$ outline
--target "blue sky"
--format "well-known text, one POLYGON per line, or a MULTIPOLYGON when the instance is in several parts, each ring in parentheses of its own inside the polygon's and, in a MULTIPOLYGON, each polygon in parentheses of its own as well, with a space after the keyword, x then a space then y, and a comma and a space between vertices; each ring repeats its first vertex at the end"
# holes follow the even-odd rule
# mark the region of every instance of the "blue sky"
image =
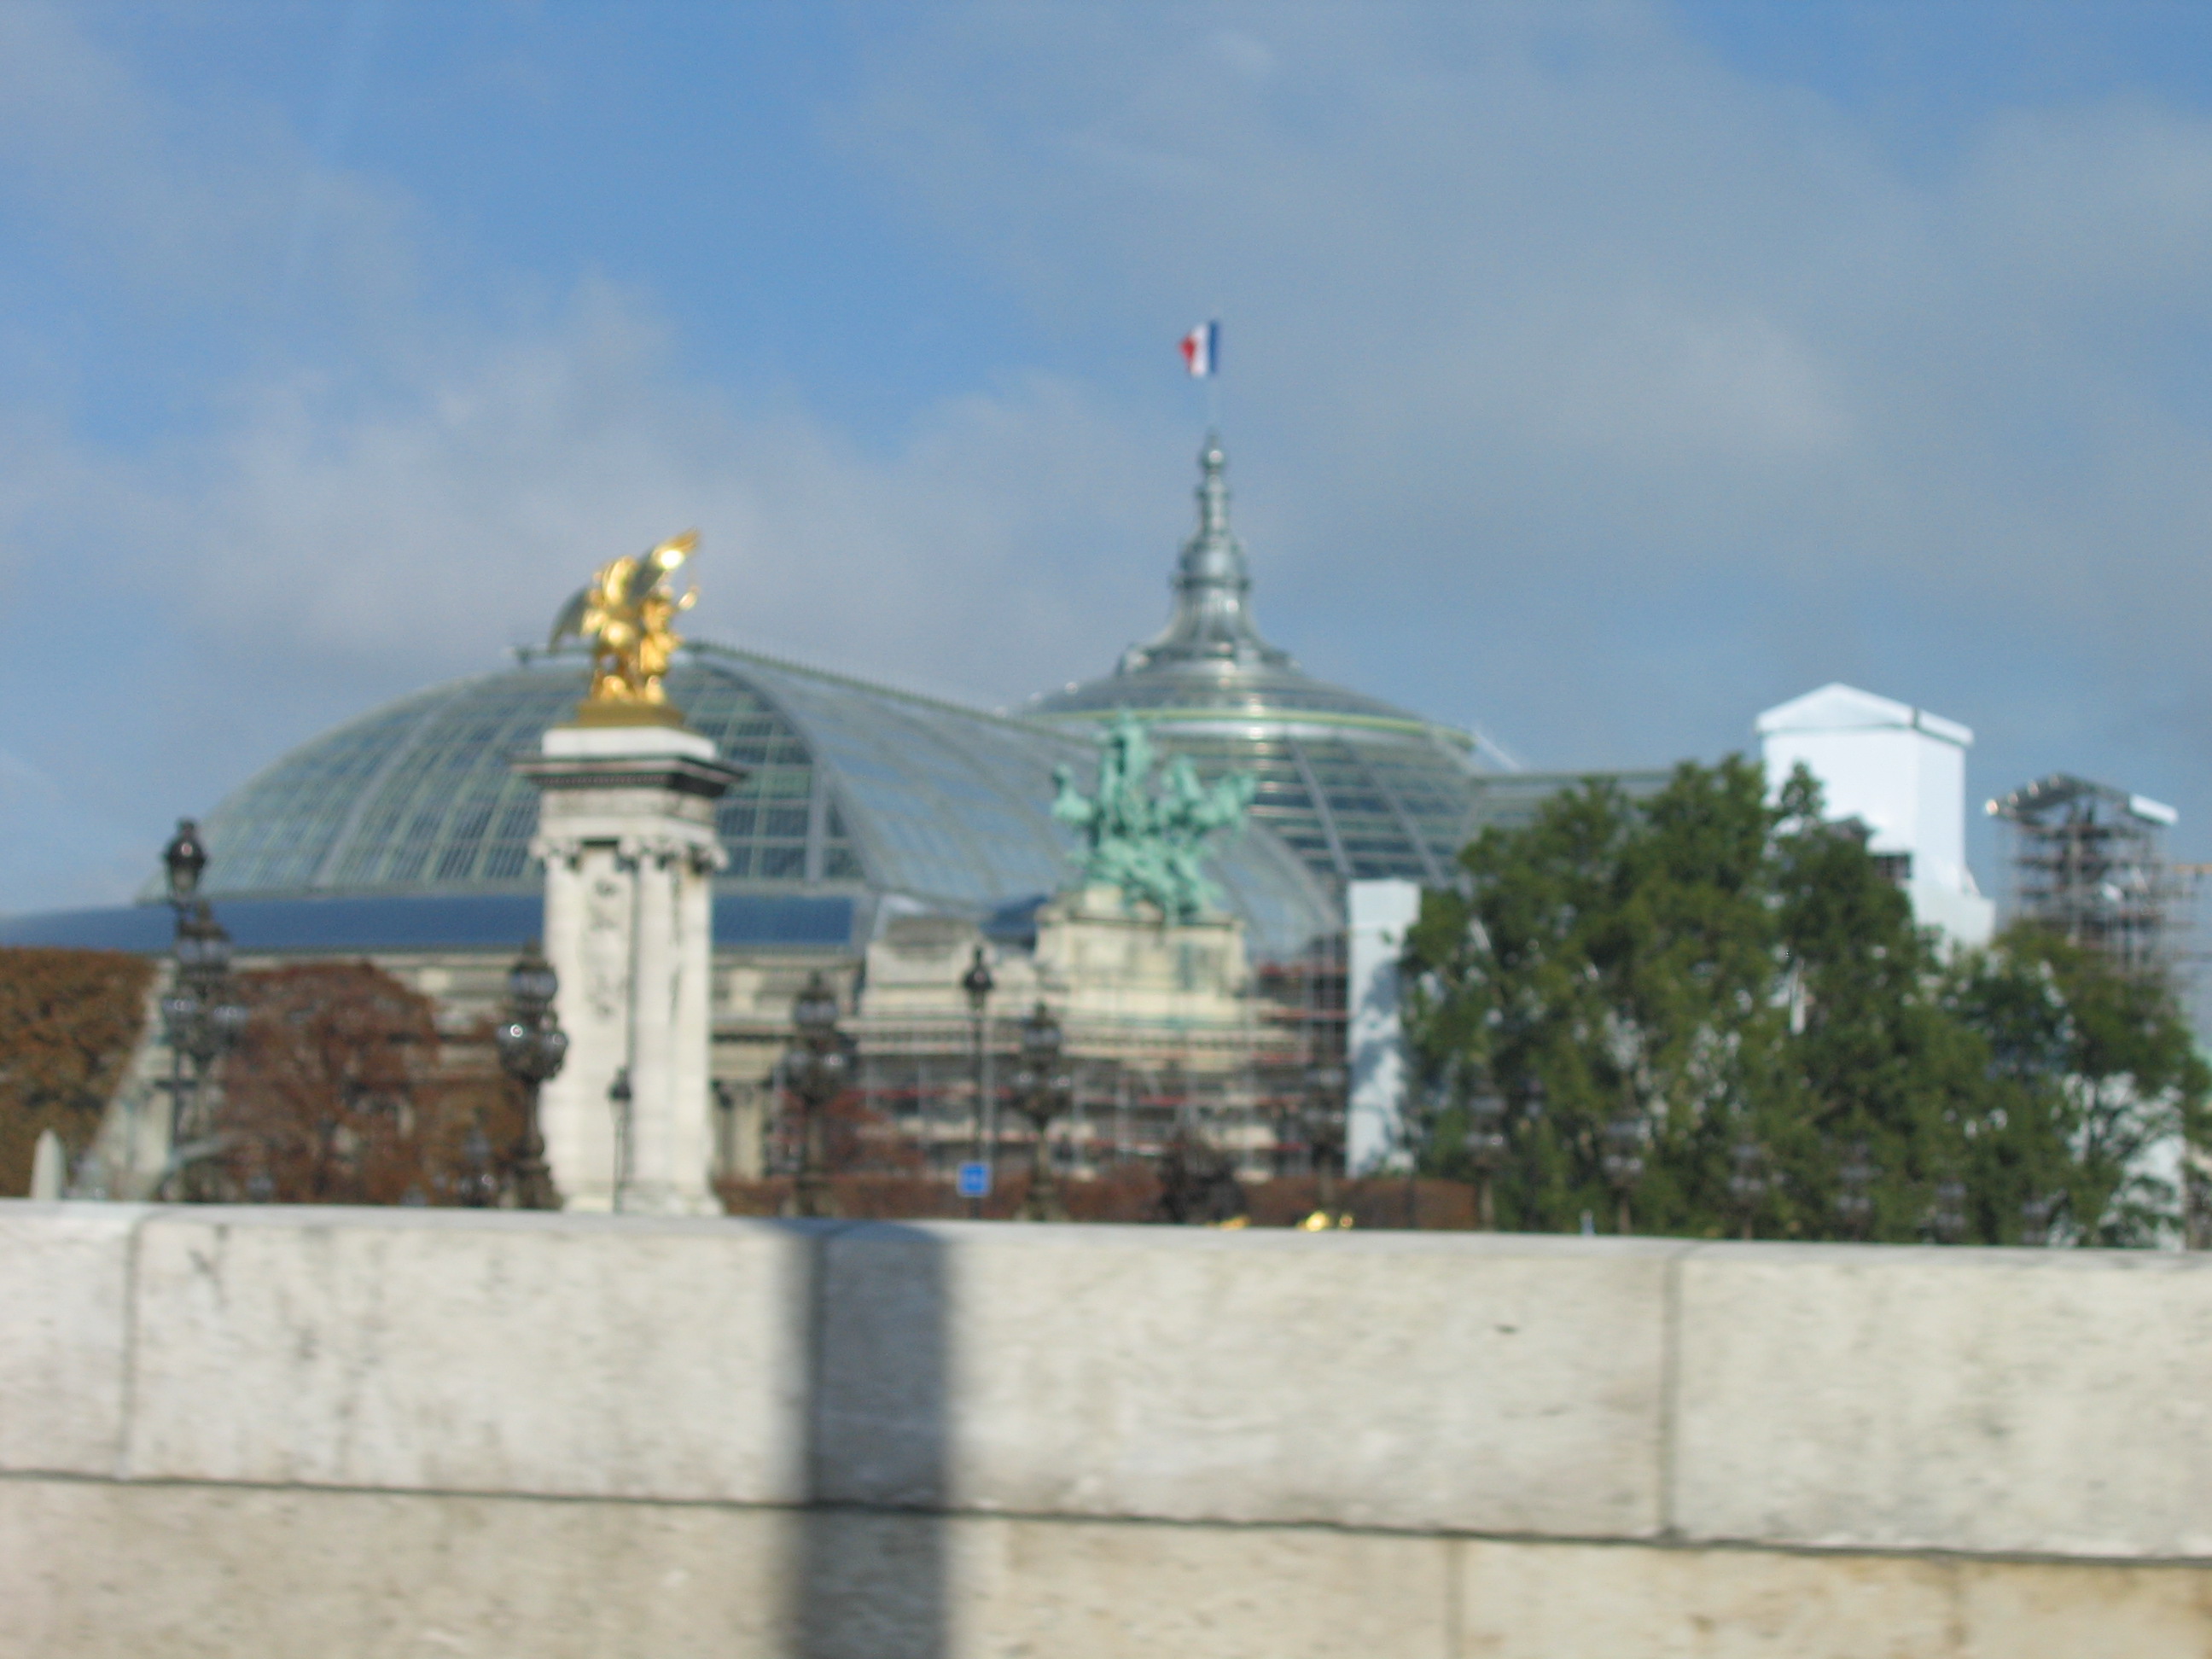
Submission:
POLYGON ((1489 734, 1539 767, 1647 765, 1743 746, 1758 709, 1838 678, 1972 724, 1977 798, 2063 767, 2177 803, 2182 855, 2212 858, 2212 669, 2199 642, 2212 586, 2212 25, 2200 8, 2090 5, 745 5, 7 3, 0 14, 0 910, 106 900, 137 886, 176 814, 200 811, 292 744, 394 694, 497 663, 596 562, 695 523, 705 532, 698 632, 996 707, 1103 668, 1160 619, 1205 407, 1177 371, 1176 336, 1217 311, 1228 337, 1222 410, 1262 624, 1316 671, 1489 734))

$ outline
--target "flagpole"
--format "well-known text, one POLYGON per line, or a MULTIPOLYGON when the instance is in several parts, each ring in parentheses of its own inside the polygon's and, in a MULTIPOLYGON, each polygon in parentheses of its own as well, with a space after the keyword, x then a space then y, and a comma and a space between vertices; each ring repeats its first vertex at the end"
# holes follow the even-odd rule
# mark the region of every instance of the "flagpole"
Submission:
POLYGON ((1208 323, 1208 373, 1206 376, 1207 413, 1209 431, 1218 435, 1221 428, 1220 360, 1219 356, 1220 310, 1217 307, 1212 311, 1208 323))
POLYGON ((1221 422, 1221 404, 1219 388, 1219 323, 1218 314, 1183 339, 1182 349, 1193 375, 1206 381, 1208 431, 1218 434, 1221 422))

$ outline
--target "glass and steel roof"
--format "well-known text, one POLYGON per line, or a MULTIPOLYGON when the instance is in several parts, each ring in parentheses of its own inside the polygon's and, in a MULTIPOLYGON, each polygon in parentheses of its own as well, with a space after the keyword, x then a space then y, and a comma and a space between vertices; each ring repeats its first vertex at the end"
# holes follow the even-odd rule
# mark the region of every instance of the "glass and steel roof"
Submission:
POLYGON ((1171 585, 1176 604, 1169 625, 1152 641, 1128 649, 1113 675, 1030 699, 1023 714, 1061 726, 1091 725, 1125 708, 1146 719, 1162 749, 1191 755, 1203 777, 1247 769, 1260 780, 1253 815, 1289 844, 1325 881, 1395 877, 1440 884, 1475 824, 1479 781, 1473 738, 1367 696, 1314 678, 1260 635, 1250 610, 1251 583, 1243 548, 1231 529, 1224 451, 1211 434, 1200 454, 1198 531, 1183 547, 1171 585))
MULTIPOLYGON (((416 893, 376 896, 222 899, 219 919, 240 950, 250 951, 346 951, 475 950, 508 951, 542 931, 543 895, 533 893, 416 893)), ((853 947, 863 906, 854 896, 757 892, 717 893, 713 907, 712 934, 715 943, 772 950, 844 951, 853 947)), ((164 953, 173 950, 173 916, 164 904, 144 904, 0 918, 0 946, 42 945, 164 953)))
MULTIPOLYGON (((1086 769, 1094 752, 1087 734, 1043 728, 726 647, 697 644, 684 649, 666 678, 670 699, 745 777, 718 805, 717 829, 731 862, 716 884, 720 894, 847 894, 860 902, 856 927, 883 893, 981 912, 1066 885, 1073 842, 1048 812, 1056 763, 1086 769)), ((349 723, 288 755, 225 799, 203 825, 211 856, 205 889, 216 900, 528 894, 538 889, 527 848, 537 821, 538 792, 509 766, 571 712, 583 689, 584 659, 562 652, 414 695, 349 723)), ((1335 902, 1293 852, 1263 830, 1223 848, 1213 860, 1215 877, 1263 954, 1289 954, 1337 925, 1335 902)))

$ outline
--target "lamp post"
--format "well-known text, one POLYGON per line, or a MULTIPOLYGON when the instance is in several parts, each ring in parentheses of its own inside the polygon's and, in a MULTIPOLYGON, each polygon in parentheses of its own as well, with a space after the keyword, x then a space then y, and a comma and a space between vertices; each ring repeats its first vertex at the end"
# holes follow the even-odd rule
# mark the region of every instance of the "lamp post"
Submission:
POLYGON ((207 1164, 223 1145, 207 1120, 204 1085, 216 1062, 234 1045, 248 1021, 248 1011, 236 1001, 229 975, 232 941, 198 892, 209 858, 193 820, 182 818, 162 854, 169 902, 175 912, 173 951, 175 969, 168 993, 160 1001, 160 1012, 172 1057, 170 1154, 156 1193, 193 1201, 218 1197, 207 1164))
POLYGON ((1732 1170, 1727 1184, 1731 1202, 1738 1215, 1741 1237, 1747 1241, 1753 1237, 1757 1214, 1771 1185, 1765 1148, 1747 1133, 1731 1149, 1732 1170))
POLYGON ((495 1033, 499 1060, 504 1072, 523 1086, 524 1127, 511 1158, 500 1200, 505 1207, 521 1209, 557 1209, 561 1206, 546 1164, 538 1112, 542 1085, 562 1071, 568 1042, 553 1008, 558 988, 558 976, 533 939, 508 971, 509 1015, 495 1033))
POLYGON ((709 1085, 714 1102, 715 1128, 714 1169, 718 1177, 726 1178, 738 1173, 736 1113, 735 1088, 727 1079, 714 1079, 709 1085))
POLYGON ((1616 1231, 1623 1236, 1632 1232, 1632 1194, 1645 1168, 1642 1150, 1646 1133, 1643 1118, 1630 1109, 1607 1125, 1604 1132, 1605 1147, 1601 1159, 1602 1174, 1616 1196, 1616 1231))
POLYGON ((796 1034, 784 1060, 787 1085, 799 1099, 801 1111, 800 1160, 790 1209, 798 1217, 832 1217, 837 1212, 826 1169, 823 1110, 847 1089, 852 1073, 851 1042, 837 1027, 838 999, 818 970, 812 973, 793 1004, 793 1022, 796 1034))
POLYGON ((196 898, 198 884, 209 860, 193 819, 179 818, 176 834, 164 848, 163 854, 169 902, 181 912, 196 898))
POLYGON ((1504 1159, 1509 1146, 1505 1131, 1506 1102, 1486 1080, 1468 1100, 1468 1127, 1463 1145, 1477 1173, 1478 1228, 1491 1232, 1497 1227, 1494 1177, 1504 1159))
MULTIPOLYGON (((974 1091, 969 1158, 971 1165, 985 1163, 984 1143, 986 1103, 989 1093, 986 1048, 989 1000, 996 986, 983 945, 975 946, 971 963, 959 982, 969 1008, 974 1091)), ((969 1212, 971 1218, 981 1218, 984 1198, 980 1194, 969 1197, 969 1212)))
POLYGON ((464 1172, 458 1185, 460 1202, 467 1207, 489 1207, 497 1201, 501 1183, 494 1166, 491 1146, 480 1121, 471 1122, 465 1140, 463 1152, 464 1172))
POLYGON ((1339 1207, 1338 1182, 1343 1169, 1346 1133, 1343 1107, 1346 1073, 1344 1066, 1324 1060, 1308 1066, 1305 1073, 1306 1097, 1304 1127, 1311 1169, 1316 1179, 1316 1207, 1300 1225, 1306 1231, 1323 1231, 1348 1224, 1348 1218, 1339 1207))
POLYGON ((1048 1129, 1051 1120, 1065 1109, 1072 1090, 1071 1079, 1060 1069, 1064 1033, 1042 1000, 1020 1027, 1022 1066, 1016 1079, 1015 1103, 1032 1129, 1031 1168, 1029 1186, 1015 1218, 1033 1221, 1064 1221, 1069 1217, 1051 1162, 1048 1129))
POLYGON ((617 1068, 608 1088, 608 1100, 614 1121, 615 1154, 611 1202, 613 1210, 622 1212, 632 1174, 635 1091, 631 1081, 629 1066, 626 1064, 617 1068))
POLYGON ((1967 1228, 1966 1184, 1954 1174, 1939 1180, 1935 1188, 1934 1203, 1930 1221, 1931 1229, 1939 1243, 1954 1245, 1963 1241, 1967 1228))
POLYGON ((1845 1161, 1838 1171, 1839 1189, 1833 1204, 1847 1237, 1863 1242, 1869 1233, 1874 1212, 1872 1188, 1881 1172, 1872 1161, 1868 1144, 1863 1139, 1853 1143, 1845 1161))

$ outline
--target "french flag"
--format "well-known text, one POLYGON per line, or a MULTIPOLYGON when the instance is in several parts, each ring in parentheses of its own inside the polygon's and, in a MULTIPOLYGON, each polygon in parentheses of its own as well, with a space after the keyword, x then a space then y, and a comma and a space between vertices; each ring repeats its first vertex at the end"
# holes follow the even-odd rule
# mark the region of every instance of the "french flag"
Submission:
POLYGON ((1209 321, 1194 329, 1181 341, 1180 349, 1191 378, 1210 378, 1218 373, 1219 356, 1219 325, 1218 321, 1209 321))

